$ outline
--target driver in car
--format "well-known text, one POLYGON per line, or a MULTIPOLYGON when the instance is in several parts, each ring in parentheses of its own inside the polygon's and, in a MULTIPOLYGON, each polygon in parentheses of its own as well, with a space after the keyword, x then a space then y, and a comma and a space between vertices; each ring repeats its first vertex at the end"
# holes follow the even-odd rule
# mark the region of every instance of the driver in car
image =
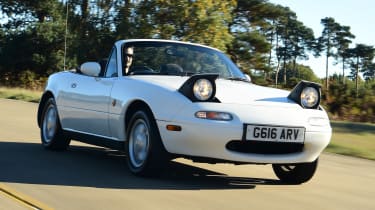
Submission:
POLYGON ((134 48, 132 47, 127 47, 124 51, 124 61, 125 65, 123 74, 126 75, 129 73, 129 69, 132 63, 133 59, 134 52, 134 48))

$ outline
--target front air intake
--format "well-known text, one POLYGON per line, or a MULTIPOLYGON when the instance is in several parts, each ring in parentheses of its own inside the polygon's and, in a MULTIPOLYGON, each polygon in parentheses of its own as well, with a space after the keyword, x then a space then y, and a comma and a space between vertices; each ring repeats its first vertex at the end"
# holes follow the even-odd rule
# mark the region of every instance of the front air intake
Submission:
POLYGON ((238 140, 234 140, 227 143, 226 148, 229 150, 243 153, 264 154, 283 154, 298 153, 303 151, 304 144, 298 143, 271 142, 259 141, 248 141, 238 140))

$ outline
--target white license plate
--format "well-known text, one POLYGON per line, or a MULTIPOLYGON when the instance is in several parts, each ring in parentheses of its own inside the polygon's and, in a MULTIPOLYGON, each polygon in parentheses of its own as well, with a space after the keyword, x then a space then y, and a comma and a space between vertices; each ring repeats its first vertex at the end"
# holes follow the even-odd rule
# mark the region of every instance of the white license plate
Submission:
POLYGON ((246 140, 266 141, 279 142, 284 142, 303 143, 304 141, 305 132, 305 128, 299 127, 282 127, 278 126, 258 125, 247 125, 246 132, 246 140))

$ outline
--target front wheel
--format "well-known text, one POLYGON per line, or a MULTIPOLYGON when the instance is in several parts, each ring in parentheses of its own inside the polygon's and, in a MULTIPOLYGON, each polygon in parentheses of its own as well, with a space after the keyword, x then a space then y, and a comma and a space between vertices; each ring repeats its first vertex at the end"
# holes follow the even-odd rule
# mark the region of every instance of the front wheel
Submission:
POLYGON ((127 154, 127 160, 128 166, 131 172, 136 175, 145 176, 151 176, 157 174, 160 170, 165 164, 167 160, 167 154, 161 141, 160 135, 155 121, 150 113, 144 110, 141 110, 134 113, 130 121, 127 131, 127 140, 125 146, 125 150, 127 154))
POLYGON ((55 101, 53 98, 49 98, 51 99, 48 99, 44 106, 42 114, 40 130, 41 132, 41 138, 42 144, 46 149, 55 150, 66 150, 70 143, 70 139, 65 135, 64 134, 61 127, 57 110, 55 101))
POLYGON ((318 159, 317 158, 314 162, 308 163, 286 164, 273 164, 272 166, 275 173, 278 178, 283 182, 293 184, 301 184, 306 182, 310 180, 313 176, 314 175, 317 168, 318 163, 318 159))

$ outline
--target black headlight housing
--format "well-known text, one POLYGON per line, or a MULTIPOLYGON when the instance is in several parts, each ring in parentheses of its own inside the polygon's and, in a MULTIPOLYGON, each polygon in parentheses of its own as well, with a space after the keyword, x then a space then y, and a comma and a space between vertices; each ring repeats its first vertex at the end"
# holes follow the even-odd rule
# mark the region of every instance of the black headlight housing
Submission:
POLYGON ((178 91, 188 98, 193 102, 215 102, 216 86, 215 80, 217 79, 219 75, 217 74, 198 74, 192 76, 180 87, 178 91))
POLYGON ((321 85, 317 83, 306 81, 300 81, 294 88, 288 96, 288 98, 296 102, 297 103, 302 107, 308 109, 319 109, 320 102, 321 98, 321 85))

